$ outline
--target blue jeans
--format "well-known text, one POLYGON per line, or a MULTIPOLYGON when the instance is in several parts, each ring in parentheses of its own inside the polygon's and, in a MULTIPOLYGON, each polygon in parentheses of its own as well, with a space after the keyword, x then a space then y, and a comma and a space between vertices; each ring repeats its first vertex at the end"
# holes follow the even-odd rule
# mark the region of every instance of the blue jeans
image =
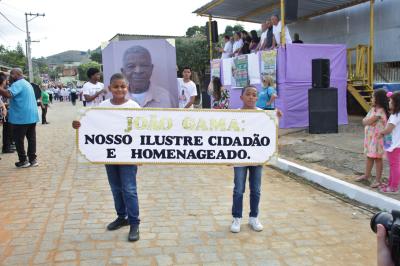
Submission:
POLYGON ((248 169, 249 173, 250 197, 250 217, 258 217, 258 209, 260 198, 261 179, 262 171, 262 166, 246 166, 244 167, 234 167, 234 186, 233 195, 232 216, 235 218, 242 218, 243 202, 243 195, 245 191, 247 172, 248 169))
POLYGON ((115 207, 118 217, 123 218, 127 216, 130 224, 140 224, 139 213, 139 208, 136 181, 137 165, 105 165, 109 183, 110 185, 114 200, 115 207))

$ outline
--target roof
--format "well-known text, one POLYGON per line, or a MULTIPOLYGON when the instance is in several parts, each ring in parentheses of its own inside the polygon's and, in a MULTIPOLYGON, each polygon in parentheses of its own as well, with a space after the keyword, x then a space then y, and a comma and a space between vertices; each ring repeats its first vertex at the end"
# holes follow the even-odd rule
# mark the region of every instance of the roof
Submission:
POLYGON ((123 34, 119 33, 110 39, 110 41, 114 41, 133 40, 154 39, 171 39, 180 38, 184 36, 172 36, 154 35, 147 35, 129 34, 123 34))
MULTIPOLYGON (((257 0, 214 0, 192 12, 202 16, 207 16, 211 15, 212 17, 217 18, 250 22, 259 23, 265 22, 266 18, 269 18, 271 15, 276 14, 280 15, 280 0, 265 0, 261 1, 257 0)), ((318 16, 370 1, 371 0, 298 0, 298 16, 297 20, 302 20, 318 16)), ((288 21, 289 23, 296 20, 288 21)))

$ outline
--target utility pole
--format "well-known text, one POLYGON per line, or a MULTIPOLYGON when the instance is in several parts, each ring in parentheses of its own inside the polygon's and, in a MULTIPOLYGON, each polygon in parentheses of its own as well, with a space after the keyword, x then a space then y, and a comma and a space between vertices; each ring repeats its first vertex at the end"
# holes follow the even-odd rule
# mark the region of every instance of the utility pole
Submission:
POLYGON ((38 42, 36 41, 32 41, 30 35, 28 24, 28 22, 29 22, 37 17, 41 16, 44 17, 45 15, 44 13, 40 14, 38 13, 34 14, 30 13, 25 13, 26 21, 26 32, 27 36, 26 43, 26 50, 28 65, 29 77, 29 81, 32 82, 33 82, 33 71, 31 53, 31 42, 38 42), (32 18, 28 20, 28 16, 32 16, 32 18))

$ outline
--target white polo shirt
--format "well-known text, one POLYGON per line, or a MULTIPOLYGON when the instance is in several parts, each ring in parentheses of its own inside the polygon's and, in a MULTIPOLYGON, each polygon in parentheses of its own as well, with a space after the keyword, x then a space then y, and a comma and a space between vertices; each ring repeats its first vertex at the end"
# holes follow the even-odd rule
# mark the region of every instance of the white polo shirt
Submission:
MULTIPOLYGON (((281 22, 280 20, 279 23, 275 26, 274 24, 273 29, 273 33, 278 47, 279 44, 280 46, 281 36, 280 38, 281 32, 281 27, 282 29, 281 22)), ((285 26, 285 36, 286 44, 290 44, 292 43, 292 39, 291 38, 290 33, 287 26, 285 26)))

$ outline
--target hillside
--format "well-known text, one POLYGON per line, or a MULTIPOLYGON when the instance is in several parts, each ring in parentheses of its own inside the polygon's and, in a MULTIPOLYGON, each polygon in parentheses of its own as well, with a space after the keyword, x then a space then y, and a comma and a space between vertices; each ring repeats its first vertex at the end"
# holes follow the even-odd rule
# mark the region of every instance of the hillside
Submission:
POLYGON ((46 60, 48 64, 56 64, 56 65, 74 62, 78 62, 85 63, 91 60, 89 58, 88 52, 82 51, 70 50, 64 52, 47 57, 46 60))

